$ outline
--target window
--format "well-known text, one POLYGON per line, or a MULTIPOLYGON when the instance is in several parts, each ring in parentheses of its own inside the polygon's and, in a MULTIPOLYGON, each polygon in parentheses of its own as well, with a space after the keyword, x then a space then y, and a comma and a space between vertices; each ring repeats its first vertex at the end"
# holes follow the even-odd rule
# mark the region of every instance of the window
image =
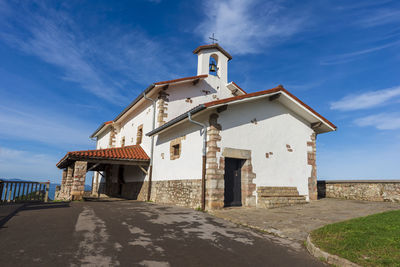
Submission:
POLYGON ((180 156, 182 149, 182 145, 181 140, 185 138, 184 137, 180 137, 175 139, 170 142, 170 160, 174 160, 180 158, 180 156))
POLYGON ((172 146, 173 148, 173 155, 175 156, 179 156, 180 154, 180 144, 177 144, 172 146))
POLYGON ((124 147, 125 145, 125 137, 122 137, 121 140, 121 147, 124 147))
POLYGON ((137 130, 137 134, 136 145, 138 145, 142 143, 143 131, 143 125, 140 125, 137 130))

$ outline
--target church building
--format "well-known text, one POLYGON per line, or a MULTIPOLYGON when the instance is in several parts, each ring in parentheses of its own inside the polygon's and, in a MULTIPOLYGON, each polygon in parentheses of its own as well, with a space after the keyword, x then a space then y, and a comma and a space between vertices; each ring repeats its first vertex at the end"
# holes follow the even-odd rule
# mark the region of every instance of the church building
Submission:
POLYGON ((87 171, 94 171, 91 195, 117 197, 206 209, 215 209, 232 206, 262 207, 266 208, 303 203, 317 199, 316 140, 318 134, 337 130, 336 126, 280 85, 272 89, 248 93, 228 78, 228 66, 232 56, 217 43, 197 47, 193 52, 198 57, 197 72, 195 76, 153 83, 112 120, 101 124, 90 137, 97 139, 96 150, 70 151, 57 163, 57 167, 63 170, 61 188, 56 194, 58 199, 82 199, 84 192, 84 187, 87 171))

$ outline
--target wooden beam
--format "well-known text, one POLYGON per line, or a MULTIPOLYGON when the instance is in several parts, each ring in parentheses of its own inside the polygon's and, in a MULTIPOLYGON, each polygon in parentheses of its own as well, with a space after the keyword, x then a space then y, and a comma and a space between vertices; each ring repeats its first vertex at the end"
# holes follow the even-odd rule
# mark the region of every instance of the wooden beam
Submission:
POLYGON ((146 170, 140 165, 137 166, 147 175, 148 174, 147 170, 146 170))
POLYGON ((192 81, 193 85, 195 85, 200 81, 199 77, 197 80, 196 78, 193 82, 192 81))
POLYGON ((318 127, 322 126, 322 122, 314 122, 316 123, 311 123, 311 128, 313 129, 320 128, 318 127))
POLYGON ((227 104, 219 107, 216 108, 218 109, 216 109, 218 113, 220 113, 228 109, 227 108, 228 105, 227 104))
POLYGON ((91 167, 87 170, 87 172, 92 170, 96 168, 96 167, 100 165, 100 163, 97 163, 91 167))
POLYGON ((275 94, 269 97, 269 101, 273 101, 279 98, 281 94, 282 93, 277 93, 279 94, 275 94))

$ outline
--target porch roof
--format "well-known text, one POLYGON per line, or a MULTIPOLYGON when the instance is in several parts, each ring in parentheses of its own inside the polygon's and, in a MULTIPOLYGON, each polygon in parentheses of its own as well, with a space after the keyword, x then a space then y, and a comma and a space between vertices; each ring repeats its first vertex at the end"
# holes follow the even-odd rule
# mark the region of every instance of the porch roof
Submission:
POLYGON ((132 145, 123 147, 102 149, 92 150, 72 151, 67 153, 56 165, 57 167, 61 169, 66 167, 75 161, 83 161, 101 163, 108 163, 112 164, 113 162, 116 164, 137 164, 139 165, 148 163, 151 159, 149 157, 140 145, 132 145))

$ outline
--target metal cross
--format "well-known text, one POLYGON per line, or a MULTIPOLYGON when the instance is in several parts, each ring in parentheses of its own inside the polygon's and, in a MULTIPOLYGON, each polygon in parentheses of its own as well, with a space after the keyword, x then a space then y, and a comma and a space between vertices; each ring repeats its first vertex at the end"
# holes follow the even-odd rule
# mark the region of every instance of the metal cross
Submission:
POLYGON ((214 33, 211 35, 213 36, 208 38, 211 39, 213 44, 216 43, 214 42, 219 40, 214 37, 214 33))

